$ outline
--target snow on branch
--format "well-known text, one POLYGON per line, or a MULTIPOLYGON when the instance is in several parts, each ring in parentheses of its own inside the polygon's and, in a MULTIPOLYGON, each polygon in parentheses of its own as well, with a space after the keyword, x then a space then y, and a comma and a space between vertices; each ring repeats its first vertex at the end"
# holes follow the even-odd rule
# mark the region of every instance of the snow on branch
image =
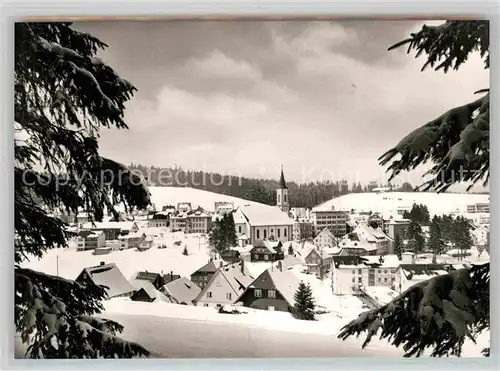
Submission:
POLYGON ((411 287, 389 303, 379 308, 365 312, 342 328, 338 336, 343 340, 353 335, 359 336, 363 332, 368 332, 362 347, 364 348, 379 331, 381 339, 387 338, 395 347, 402 346, 406 353, 404 357, 419 356, 428 348, 433 348, 431 356, 444 356, 453 355, 460 356, 462 346, 466 337, 475 342, 474 335, 489 327, 489 263, 482 265, 474 266, 469 269, 461 269, 423 281, 411 287))

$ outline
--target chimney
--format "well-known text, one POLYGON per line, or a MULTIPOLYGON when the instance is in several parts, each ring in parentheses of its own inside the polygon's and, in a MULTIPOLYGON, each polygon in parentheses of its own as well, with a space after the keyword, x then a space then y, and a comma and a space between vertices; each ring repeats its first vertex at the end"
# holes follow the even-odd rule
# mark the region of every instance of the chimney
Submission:
POLYGON ((106 262, 102 261, 100 263, 101 266, 105 265, 105 263, 106 262))
POLYGON ((173 281, 173 275, 174 277, 173 272, 173 271, 170 272, 171 282, 173 281))

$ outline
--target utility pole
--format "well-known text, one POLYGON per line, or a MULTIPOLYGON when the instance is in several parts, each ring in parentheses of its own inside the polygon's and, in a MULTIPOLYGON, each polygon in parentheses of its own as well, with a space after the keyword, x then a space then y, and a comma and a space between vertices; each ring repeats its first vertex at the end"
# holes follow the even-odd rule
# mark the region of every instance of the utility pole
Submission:
POLYGON ((56 276, 59 276, 59 269, 58 264, 59 258, 59 254, 57 254, 56 257, 56 276))

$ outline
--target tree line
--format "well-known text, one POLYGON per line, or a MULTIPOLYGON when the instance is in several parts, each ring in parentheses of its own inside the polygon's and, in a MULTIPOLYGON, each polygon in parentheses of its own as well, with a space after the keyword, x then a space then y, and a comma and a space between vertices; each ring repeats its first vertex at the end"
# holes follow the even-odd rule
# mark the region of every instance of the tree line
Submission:
MULTIPOLYGON (((141 174, 146 180, 149 186, 189 187, 240 198, 269 205, 276 205, 276 190, 279 186, 277 179, 270 179, 243 177, 193 170, 186 170, 178 166, 164 168, 153 166, 147 166, 132 163, 128 168, 141 174)), ((372 182, 364 185, 359 182, 350 184, 345 180, 329 181, 298 183, 291 181, 287 182, 290 202, 292 207, 305 207, 310 208, 337 197, 351 193, 371 192, 376 187, 391 187, 394 191, 407 192, 412 192, 414 188, 410 183, 405 182, 400 186, 394 186, 379 184, 372 182)))

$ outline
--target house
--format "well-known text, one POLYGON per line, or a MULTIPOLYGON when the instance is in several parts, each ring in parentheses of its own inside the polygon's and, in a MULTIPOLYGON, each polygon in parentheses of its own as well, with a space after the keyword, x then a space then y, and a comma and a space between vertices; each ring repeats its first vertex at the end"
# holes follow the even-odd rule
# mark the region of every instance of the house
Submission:
POLYGON ((328 255, 322 253, 322 250, 317 249, 313 247, 305 256, 305 263, 308 271, 312 273, 319 274, 324 274, 330 270, 332 258, 328 255))
POLYGON ((166 215, 170 215, 173 214, 176 210, 175 206, 171 205, 166 205, 162 207, 162 212, 168 214, 166 215))
POLYGON ((219 254, 220 258, 225 261, 223 262, 230 263, 235 263, 240 261, 241 259, 241 257, 239 251, 235 249, 232 249, 230 248, 219 254))
POLYGON ((105 246, 103 247, 99 247, 94 249, 93 254, 94 255, 104 255, 108 254, 112 251, 111 247, 105 246))
POLYGON ((453 268, 450 264, 401 264, 398 268, 395 275, 395 281, 392 289, 401 294, 410 287, 418 283, 429 279, 436 276, 449 273, 453 268))
POLYGON ((135 291, 131 298, 132 301, 152 302, 156 300, 160 294, 151 282, 147 280, 141 279, 136 279, 131 281, 132 285, 135 289, 135 291))
POLYGON ((106 293, 108 299, 116 297, 129 297, 136 291, 114 263, 106 264, 102 261, 100 265, 86 268, 84 268, 75 281, 84 284, 92 284, 106 287, 106 293))
POLYGON ((194 301, 201 292, 201 288, 196 284, 185 277, 179 277, 179 278, 168 283, 163 286, 160 290, 167 298, 171 302, 176 304, 187 305, 194 305, 194 301))
POLYGON ((268 269, 256 278, 240 296, 237 300, 237 303, 242 303, 243 306, 255 309, 274 311, 290 312, 295 304, 294 296, 300 283, 297 277, 291 271, 283 269, 279 267, 273 267, 268 269))
POLYGON ((267 239, 271 240, 280 241, 284 243, 292 240, 293 236, 293 225, 294 221, 278 208, 265 205, 251 204, 253 205, 244 205, 239 207, 233 213, 237 237, 244 235, 248 237, 250 244, 254 245, 257 243, 267 239))
POLYGON ((106 242, 105 238, 104 233, 98 231, 94 232, 86 230, 78 232, 77 243, 77 251, 94 250, 98 248, 106 247, 106 242))
POLYGON ((471 236, 473 240, 474 245, 477 246, 485 246, 487 243, 487 238, 489 231, 485 226, 475 226, 475 227, 471 232, 471 236))
MULTIPOLYGON (((168 274, 163 275, 163 278, 164 285, 168 283, 172 282, 180 278, 181 278, 181 276, 173 273, 173 271, 172 271, 168 274)), ((163 274, 163 272, 161 273, 163 274)))
POLYGON ((304 220, 306 221, 310 220, 310 215, 311 211, 309 208, 301 207, 299 208, 291 208, 290 211, 294 219, 304 220))
POLYGON ((400 216, 395 218, 393 217, 384 220, 384 231, 393 241, 398 233, 401 237, 406 235, 407 228, 410 223, 410 219, 405 219, 400 216))
POLYGON ((181 202, 177 204, 177 211, 181 213, 186 213, 192 210, 192 207, 190 202, 181 202))
POLYGON ((241 234, 241 235, 237 237, 238 245, 240 247, 244 247, 250 244, 250 240, 245 234, 241 234))
POLYGON ((125 235, 129 233, 133 233, 138 231, 139 229, 136 223, 132 221, 125 222, 89 222, 82 225, 81 230, 102 231, 105 235, 105 240, 116 240, 120 236, 125 235))
POLYGON ((204 288, 210 280, 220 266, 225 263, 222 261, 215 261, 211 259, 209 262, 191 274, 191 281, 198 285, 200 288, 204 288))
POLYGON ((235 209, 234 202, 215 202, 214 204, 214 208, 215 212, 219 214, 223 214, 230 213, 235 209))
POLYGON ((146 281, 151 283, 156 290, 160 289, 165 283, 163 272, 162 274, 154 272, 142 271, 136 273, 131 277, 131 281, 146 281))
POLYGON ((397 269, 400 263, 396 255, 376 256, 355 256, 332 256, 332 286, 333 292, 337 295, 358 295, 364 287, 378 286, 391 287, 395 279, 397 269))
POLYGON ((292 231, 294 241, 299 241, 311 239, 313 238, 314 228, 313 223, 309 221, 301 219, 296 219, 293 225, 293 233, 292 231))
MULTIPOLYGON (((353 231, 342 238, 338 248, 344 249, 347 255, 354 255, 358 252, 354 250, 364 249, 369 255, 374 253, 380 255, 388 254, 392 253, 392 239, 383 232, 382 228, 375 228, 363 223, 359 223, 353 231), (371 249, 369 246, 375 247, 371 249)), ((341 255, 345 255, 342 252, 341 255)))
POLYGON ((136 231, 138 232, 127 233, 129 234, 124 235, 117 237, 120 242, 120 249, 126 249, 139 248, 142 242, 146 241, 146 237, 145 233, 136 231))
POLYGON ((369 243, 362 244, 358 242, 348 240, 340 242, 339 247, 340 250, 338 255, 343 256, 356 256, 373 255, 377 255, 377 247, 372 244, 367 244, 369 243))
POLYGON ((316 247, 321 250, 325 248, 329 248, 336 247, 337 245, 336 237, 333 234, 327 227, 326 227, 321 230, 321 232, 314 238, 313 242, 316 247))
POLYGON ((165 228, 169 226, 169 214, 165 212, 158 212, 153 215, 151 219, 148 219, 148 227, 150 228, 154 227, 155 228, 165 228))
POLYGON ((171 229, 177 231, 182 231, 186 233, 194 233, 207 234, 212 227, 212 216, 199 206, 197 209, 183 212, 182 211, 178 211, 170 217, 171 229))
POLYGON ((220 267, 214 274, 210 280, 201 291, 195 300, 196 305, 201 306, 212 306, 219 307, 226 305, 234 304, 237 300, 250 284, 254 281, 254 277, 250 274, 249 270, 245 267, 245 263, 242 260, 241 262, 220 267))
POLYGON ((251 256, 251 262, 266 261, 275 261, 280 260, 284 258, 283 245, 281 241, 277 241, 263 240, 256 243, 250 252, 251 256))

